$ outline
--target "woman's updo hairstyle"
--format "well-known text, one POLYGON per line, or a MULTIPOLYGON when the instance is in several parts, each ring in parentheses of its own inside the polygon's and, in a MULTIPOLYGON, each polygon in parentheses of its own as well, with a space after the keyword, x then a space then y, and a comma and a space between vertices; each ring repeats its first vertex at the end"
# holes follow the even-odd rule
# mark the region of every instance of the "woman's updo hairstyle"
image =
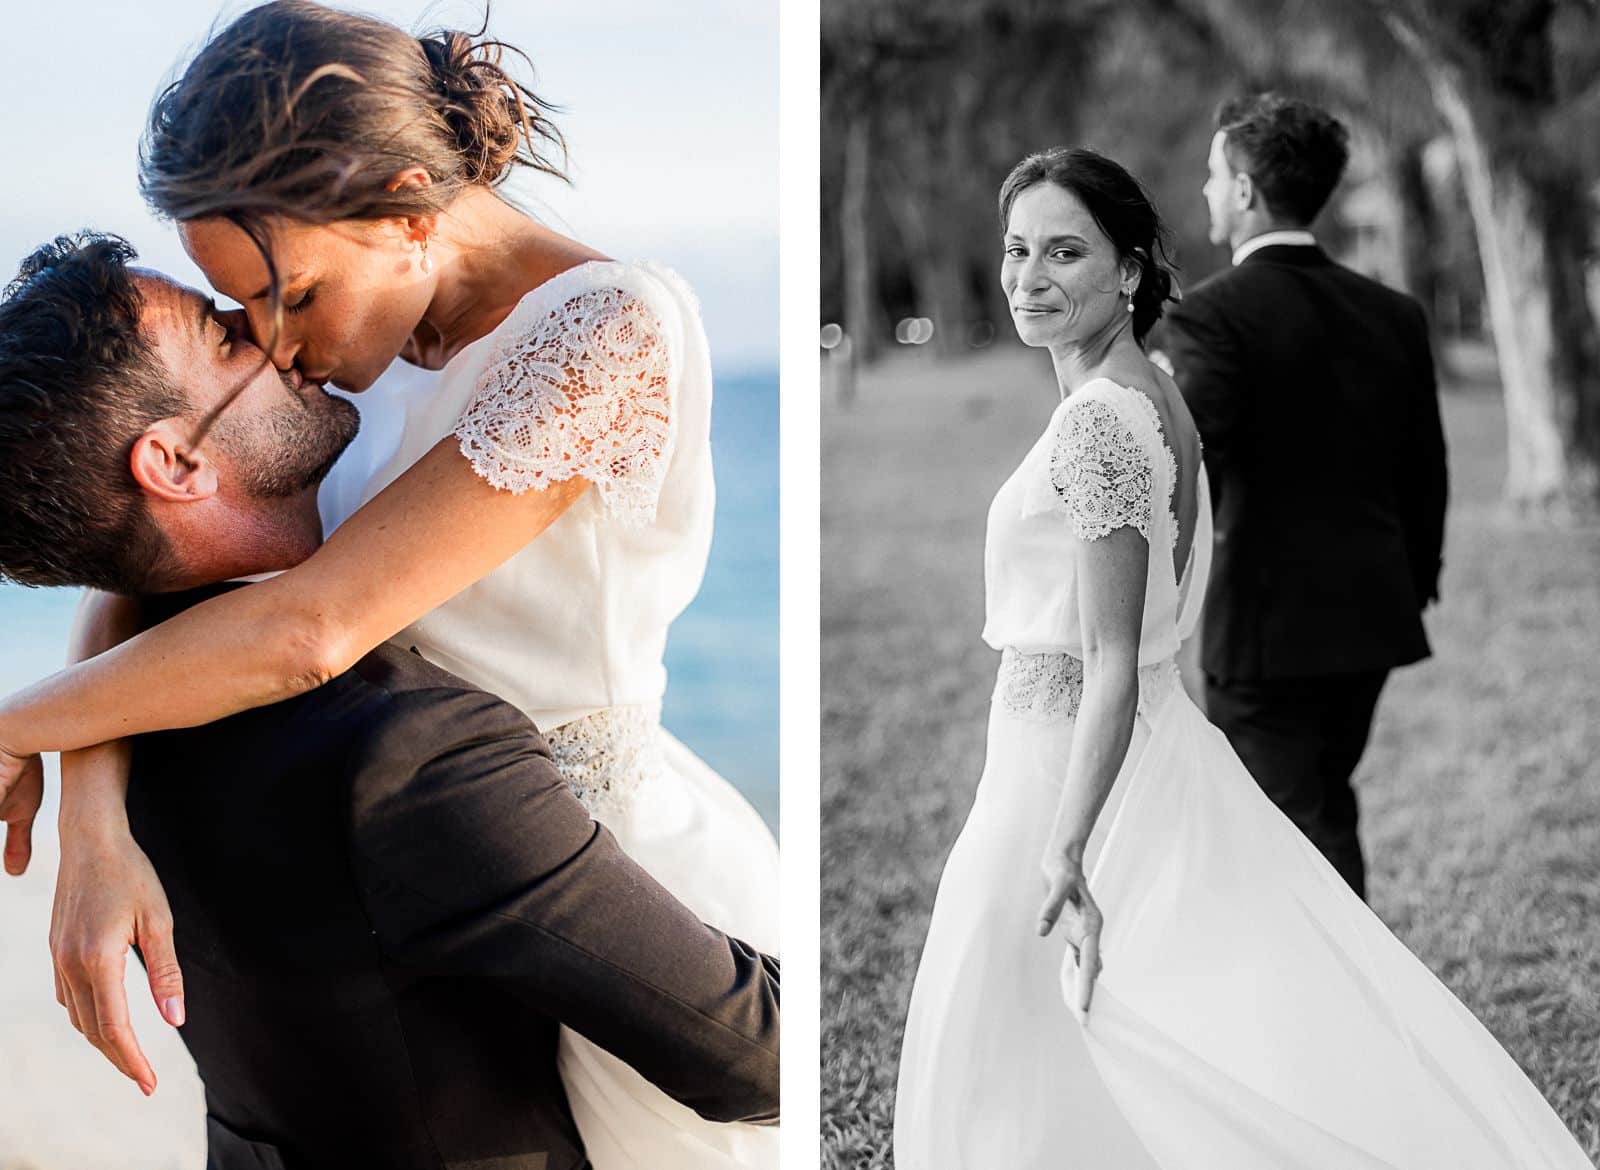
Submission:
POLYGON ((508 52, 529 62, 519 50, 486 37, 488 10, 479 32, 442 31, 419 37, 382 20, 332 9, 311 0, 273 0, 243 14, 212 37, 179 78, 156 97, 140 151, 139 176, 143 196, 158 213, 180 222, 221 216, 241 226, 261 250, 269 271, 274 319, 279 318, 278 275, 267 244, 265 221, 277 216, 313 224, 440 212, 468 187, 495 187, 520 166, 563 180, 564 140, 548 116, 554 109, 509 73, 502 61, 508 52), (396 175, 414 165, 426 169, 432 185, 389 188, 396 175))
POLYGON ((498 185, 518 166, 565 179, 554 153, 564 154, 564 140, 547 116, 554 109, 511 75, 502 63, 505 53, 524 54, 479 32, 439 31, 418 38, 382 20, 332 9, 311 0, 275 0, 245 13, 212 37, 185 70, 154 102, 140 153, 140 189, 155 211, 179 221, 236 214, 256 219, 276 214, 315 224, 440 210, 466 187, 498 185), (387 189, 395 174, 417 164, 428 171, 432 187, 387 189))
POLYGON ((1138 262, 1141 276, 1133 294, 1132 330, 1140 345, 1163 313, 1165 303, 1178 301, 1169 248, 1170 234, 1144 187, 1122 166, 1092 149, 1059 147, 1031 154, 1016 165, 1004 181, 999 194, 999 215, 1002 234, 1007 230, 1011 210, 1020 193, 1042 183, 1052 183, 1075 194, 1123 258, 1132 257, 1138 262))
POLYGON ((419 39, 441 101, 439 111, 453 135, 461 178, 466 185, 496 186, 521 165, 564 179, 563 171, 542 153, 541 145, 564 146, 559 131, 543 117, 550 107, 506 73, 501 64, 504 45, 481 41, 461 31, 444 31, 419 39))

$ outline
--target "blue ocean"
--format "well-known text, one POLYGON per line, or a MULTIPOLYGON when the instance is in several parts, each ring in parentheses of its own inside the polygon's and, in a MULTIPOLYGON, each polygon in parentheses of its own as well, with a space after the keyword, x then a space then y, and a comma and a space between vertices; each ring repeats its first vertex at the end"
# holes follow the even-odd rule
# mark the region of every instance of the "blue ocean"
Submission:
MULTIPOLYGON (((705 580, 698 598, 673 627, 667 653, 669 680, 663 720, 674 733, 745 794, 774 828, 778 818, 778 379, 775 371, 756 374, 719 376, 716 383, 712 438, 718 490, 715 537, 705 580)), ((0 688, 9 692, 59 668, 63 659, 77 591, 0 586, 0 632, 6 652, 0 663, 0 688)))

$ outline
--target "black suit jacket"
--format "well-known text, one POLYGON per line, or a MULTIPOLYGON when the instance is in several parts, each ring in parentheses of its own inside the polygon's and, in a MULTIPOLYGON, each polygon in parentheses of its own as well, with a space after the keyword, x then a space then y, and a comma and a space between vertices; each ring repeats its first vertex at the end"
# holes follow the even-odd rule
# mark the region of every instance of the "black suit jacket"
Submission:
POLYGON ((330 683, 300 697, 197 728, 142 737, 136 742, 128 808, 135 832, 167 889, 185 976, 188 1018, 182 1032, 205 1084, 212 1168, 564 1170, 587 1165, 555 1067, 557 1024, 566 1024, 623 1058, 681 1102, 716 1120, 771 1120, 778 1110, 778 976, 775 962, 704 925, 628 858, 577 802, 556 771, 543 740, 520 712, 410 654, 385 646, 330 683))
POLYGON ((1447 489, 1445 454, 1428 328, 1416 301, 1335 263, 1318 247, 1268 246, 1198 285, 1173 309, 1159 339, 1202 436, 1216 519, 1214 561, 1205 606, 1201 663, 1208 674, 1221 679, 1263 680, 1369 671, 1417 661, 1430 653, 1419 610, 1437 596, 1447 489))

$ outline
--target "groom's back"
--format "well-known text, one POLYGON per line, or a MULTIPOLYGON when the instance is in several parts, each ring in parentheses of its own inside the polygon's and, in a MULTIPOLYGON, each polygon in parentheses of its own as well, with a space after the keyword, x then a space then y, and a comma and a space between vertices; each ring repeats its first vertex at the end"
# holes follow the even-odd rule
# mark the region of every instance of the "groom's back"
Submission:
POLYGON ((1333 262, 1317 248, 1273 246, 1197 287, 1174 312, 1162 340, 1201 432, 1213 491, 1217 540, 1203 639, 1205 670, 1217 678, 1266 679, 1379 669, 1414 661, 1428 652, 1418 611, 1436 592, 1444 503, 1444 453, 1426 320, 1417 302, 1333 262))
MULTIPOLYGON (((375 888, 374 850, 416 848, 422 861, 453 841, 454 865, 475 865, 459 848, 463 826, 440 822, 435 840, 391 841, 382 802, 409 799, 406 782, 433 750, 479 738, 520 756, 517 780, 506 800, 539 801, 541 781, 559 789, 559 777, 531 760, 543 747, 521 716, 409 654, 384 646, 352 672, 305 696, 204 727, 144 737, 137 743, 129 805, 136 835, 157 868, 171 900, 189 1007, 184 1034, 206 1086, 213 1165, 227 1170, 235 1157, 259 1156, 239 1165, 441 1167, 489 1159, 498 1170, 560 1170, 585 1164, 555 1068, 556 1021, 529 1008, 491 978, 463 978, 398 959, 386 944, 408 914, 427 922, 426 892, 375 888)), ((557 818, 549 827, 559 850, 561 836, 593 831, 557 818)), ((423 827, 427 813, 411 812, 402 823, 423 827)))

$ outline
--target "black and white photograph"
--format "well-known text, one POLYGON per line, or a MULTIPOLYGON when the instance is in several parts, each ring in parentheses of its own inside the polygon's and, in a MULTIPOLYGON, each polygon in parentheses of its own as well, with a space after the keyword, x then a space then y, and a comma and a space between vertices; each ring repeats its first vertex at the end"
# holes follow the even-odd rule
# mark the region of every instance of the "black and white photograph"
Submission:
POLYGON ((911 1170, 1436 1170, 1585 1170, 1600 1153, 1600 152, 1600 11, 1578 0, 1128 0, 1118 3, 824 1, 821 50, 822 1166, 911 1170))

